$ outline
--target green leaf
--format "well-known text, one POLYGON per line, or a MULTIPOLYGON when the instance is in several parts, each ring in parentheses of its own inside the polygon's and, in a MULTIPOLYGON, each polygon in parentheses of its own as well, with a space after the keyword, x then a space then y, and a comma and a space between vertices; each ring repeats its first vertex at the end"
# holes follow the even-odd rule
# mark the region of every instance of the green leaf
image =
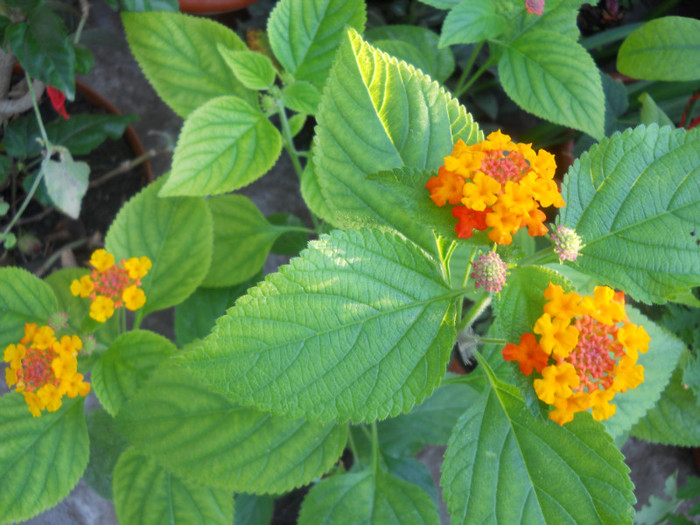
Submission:
POLYGON ((157 523, 185 524, 204 523, 215 525, 229 525, 233 522, 234 510, 234 496, 228 491, 202 486, 193 482, 187 477, 178 477, 165 470, 151 458, 142 454, 130 447, 121 456, 114 470, 114 501, 116 513, 120 522, 136 525, 149 525, 157 523))
POLYGON ((73 43, 73 47, 75 55, 75 69, 76 73, 89 74, 94 66, 94 57, 91 51, 86 47, 73 43))
POLYGON ((230 49, 221 45, 217 45, 218 51, 229 66, 238 80, 247 88, 253 90, 267 90, 273 85, 276 75, 275 69, 270 59, 266 56, 255 51, 230 49))
POLYGON ((167 358, 175 353, 176 348, 168 339, 156 333, 144 330, 135 330, 123 334, 115 340, 106 353, 102 355, 92 371, 92 383, 95 393, 103 407, 114 417, 119 411, 122 405, 140 389, 157 366, 167 358))
POLYGON ((671 120, 657 104, 649 94, 645 92, 640 95, 638 99, 641 103, 641 113, 640 117, 641 124, 647 125, 656 124, 660 126, 668 126, 675 127, 675 124, 671 120))
POLYGON ((141 12, 150 11, 158 11, 177 12, 179 9, 179 5, 177 0, 118 0, 120 4, 120 10, 123 11, 141 12))
POLYGON ((373 477, 371 469, 360 473, 337 475, 323 480, 314 486, 303 501, 299 516, 300 525, 363 523, 370 525, 416 525, 439 524, 439 518, 435 504, 424 490, 417 486, 389 475, 379 469, 373 477))
POLYGON ((616 395, 612 403, 617 406, 614 416, 603 422, 609 434, 615 439, 623 435, 630 430, 635 423, 656 404, 669 381, 685 345, 671 334, 641 314, 628 304, 625 309, 632 323, 642 326, 651 338, 648 351, 644 354, 639 354, 638 364, 644 366, 644 382, 636 388, 616 395))
POLYGON ((452 150, 453 144, 459 137, 469 144, 481 140, 482 134, 462 106, 427 76, 366 44, 355 31, 350 30, 346 35, 324 93, 317 117, 316 138, 314 149, 315 172, 321 187, 323 196, 334 216, 333 224, 337 226, 392 226, 425 249, 434 251, 434 238, 430 229, 412 220, 399 199, 382 191, 379 184, 365 180, 367 175, 404 166, 422 169, 437 169, 452 150))
POLYGON ((301 256, 254 288, 218 321, 214 331, 201 348, 183 356, 185 366, 202 378, 207 385, 243 403, 277 414, 326 421, 369 421, 406 412, 429 395, 442 379, 454 339, 454 299, 458 294, 447 287, 435 262, 416 246, 400 237, 375 230, 336 232, 311 243, 301 256))
POLYGON ((296 256, 307 246, 308 238, 308 233, 305 231, 299 231, 300 228, 306 229, 302 220, 294 215, 287 213, 280 213, 267 216, 267 220, 272 224, 279 227, 280 230, 285 231, 275 241, 271 248, 271 252, 276 254, 283 255, 296 256))
POLYGON ((461 3, 464 0, 421 0, 421 4, 422 3, 432 6, 438 9, 445 10, 451 9, 461 3))
POLYGON ((214 197, 207 200, 213 217, 214 235, 212 263, 202 285, 206 287, 228 287, 248 280, 261 270, 275 241, 284 232, 269 223, 252 201, 243 195, 232 194, 214 197))
POLYGON ((545 4, 543 15, 539 16, 527 12, 525 2, 518 2, 515 6, 511 4, 506 15, 510 20, 504 37, 507 41, 512 40, 524 33, 539 30, 553 31, 577 41, 581 35, 577 23, 577 19, 581 5, 587 0, 548 0, 545 4))
POLYGON ((87 193, 90 168, 86 162, 75 162, 66 150, 61 156, 60 161, 46 160, 44 166, 44 180, 50 199, 57 208, 73 219, 77 219, 80 213, 82 198, 87 193))
POLYGON ((161 196, 200 196, 225 193, 251 183, 263 175, 273 166, 281 151, 282 143, 280 133, 260 110, 234 95, 210 100, 193 112, 184 123, 174 154, 172 172, 161 192, 161 196))
POLYGON ((267 32, 272 50, 279 63, 298 80, 306 80, 321 88, 325 83, 346 26, 354 27, 359 31, 364 31, 366 16, 366 8, 363 0, 313 0, 305 2, 290 0, 280 0, 268 17, 267 32))
POLYGON ((29 76, 41 80, 45 85, 53 87, 63 92, 70 101, 75 97, 75 58, 74 49, 66 28, 61 18, 50 9, 40 6, 30 11, 26 22, 19 22, 12 25, 7 29, 5 34, 11 50, 29 76))
POLYGON ((468 408, 455 427, 445 455, 441 483, 453 524, 478 523, 578 523, 631 524, 632 505, 635 500, 627 466, 623 457, 600 423, 595 422, 589 414, 578 414, 574 421, 562 427, 553 422, 532 417, 515 388, 491 378, 492 387, 477 402, 468 408))
POLYGON ((437 488, 433 479, 431 473, 426 464, 412 457, 395 457, 382 454, 382 458, 389 474, 399 479, 417 486, 424 490, 430 497, 434 504, 438 505, 438 497, 437 488))
POLYGON ((258 493, 279 493, 306 484, 330 469, 342 453, 347 439, 347 427, 331 424, 323 424, 274 416, 249 408, 244 408, 200 385, 191 375, 180 369, 170 366, 157 370, 142 391, 127 402, 117 419, 118 429, 140 450, 154 457, 161 465, 176 474, 209 486, 230 490, 258 493))
POLYGON ((270 525, 274 509, 274 499, 269 496, 262 496, 242 493, 235 496, 235 510, 234 525, 270 525))
POLYGON ((163 177, 143 190, 124 205, 108 230, 105 242, 106 249, 115 255, 115 259, 146 256, 151 259, 153 267, 142 280, 142 286, 147 298, 145 306, 136 313, 142 315, 178 304, 187 297, 200 285, 208 270, 211 259, 213 238, 211 214, 205 201, 197 198, 159 198, 157 194, 162 185, 163 177))
POLYGON ((300 113, 315 115, 317 111, 321 96, 319 90, 312 83, 298 80, 287 85, 282 89, 281 96, 284 106, 289 108, 300 113))
MULTIPOLYGON (((700 418, 700 406, 695 395, 691 389, 685 387, 682 381, 682 367, 678 367, 674 372, 668 385, 662 394, 658 403, 641 418, 632 429, 630 435, 650 442, 676 446, 695 447, 700 446, 700 427, 697 423, 700 418)), ((687 359, 687 355, 682 359, 687 359)))
POLYGON ((103 408, 97 408, 89 411, 86 416, 90 445, 90 459, 83 478, 99 495, 106 499, 112 500, 113 471, 116 464, 123 451, 128 447, 128 441, 116 431, 114 419, 103 408))
POLYGON ((71 116, 70 120, 60 119, 54 120, 46 125, 47 135, 52 144, 61 145, 67 148, 74 155, 87 154, 102 143, 107 138, 117 139, 123 135, 125 130, 130 123, 138 119, 134 116, 77 114, 71 116))
POLYGON ((17 238, 13 233, 10 232, 6 233, 0 233, 0 242, 4 243, 5 249, 8 250, 13 249, 17 243, 17 238))
POLYGON ((599 71, 592 58, 580 44, 555 32, 538 30, 525 32, 506 47, 498 65, 498 73, 505 92, 524 110, 549 121, 583 131, 598 139, 604 137, 604 96, 599 71))
POLYGON ((0 347, 4 349, 8 344, 17 343, 24 335, 24 324, 29 323, 46 324, 49 316, 58 310, 58 302, 50 286, 27 271, 19 268, 6 267, 8 268, 0 268, 0 320, 0 347))
POLYGON ((36 119, 35 114, 27 114, 19 117, 9 122, 5 129, 5 134, 2 143, 7 153, 12 157, 22 159, 39 155, 42 150, 41 143, 36 139, 40 138, 40 133, 36 119))
POLYGON ((575 229, 586 244, 576 262, 580 270, 598 278, 603 283, 623 290, 636 300, 644 302, 664 302, 668 296, 700 284, 700 249, 693 234, 700 214, 700 187, 697 183, 700 163, 700 133, 697 129, 690 132, 652 125, 648 127, 641 126, 604 140, 576 161, 565 177, 561 193, 567 205, 560 212, 558 223, 575 229))
POLYGON ((233 305, 238 297, 245 294, 246 290, 262 278, 262 274, 257 274, 253 279, 229 288, 198 288, 190 297, 175 307, 175 331, 177 344, 181 347, 204 337, 210 333, 215 324, 216 319, 224 315, 227 309, 233 305))
POLYGON ((496 5, 492 2, 477 2, 470 0, 465 0, 450 10, 444 21, 440 38, 440 46, 445 47, 455 44, 463 44, 476 43, 497 37, 503 33, 508 24, 508 19, 496 12, 496 5))
POLYGON ((438 49, 439 36, 432 31, 423 27, 408 25, 376 26, 365 33, 367 41, 384 51, 415 66, 439 82, 443 82, 453 74, 455 66, 454 56, 450 49, 438 49), (396 47, 397 43, 402 45, 396 47))
POLYGON ((294 137, 302 130, 307 120, 307 115, 298 113, 293 115, 288 118, 291 136, 294 137))
POLYGON ((148 80, 162 99, 180 116, 186 117, 197 108, 212 99, 225 95, 234 95, 251 104, 256 104, 257 93, 246 88, 239 82, 217 49, 219 45, 235 50, 246 50, 247 46, 232 30, 211 20, 177 13, 157 12, 121 14, 130 48, 148 80))
POLYGON ((301 176, 300 190, 305 203, 313 214, 330 224, 334 224, 334 214, 329 207, 323 195, 313 161, 308 161, 301 176))
POLYGON ((675 16, 667 16, 650 21, 630 34, 621 45, 617 59, 617 68, 619 72, 632 77, 647 80, 676 81, 687 81, 700 79, 700 20, 675 16))
POLYGON ((87 428, 83 412, 83 399, 65 399, 60 409, 55 412, 45 412, 39 417, 33 418, 22 395, 18 393, 9 393, 0 397, 0 443, 0 522, 7 523, 26 520, 53 506, 66 497, 82 476, 88 462, 89 449, 87 428))

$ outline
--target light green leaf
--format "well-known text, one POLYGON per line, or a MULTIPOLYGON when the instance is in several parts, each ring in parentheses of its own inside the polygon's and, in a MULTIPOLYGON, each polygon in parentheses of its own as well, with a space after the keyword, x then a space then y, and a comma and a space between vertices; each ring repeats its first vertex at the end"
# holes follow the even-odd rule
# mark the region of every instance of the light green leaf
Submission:
POLYGON ((580 270, 598 278, 602 283, 623 290, 636 300, 644 302, 663 302, 672 294, 700 284, 700 247, 692 233, 697 227, 697 218, 700 214, 700 133, 697 129, 690 132, 652 125, 648 127, 641 126, 604 140, 576 161, 565 177, 561 193, 567 205, 560 212, 558 223, 575 229, 586 244, 576 262, 580 270))
POLYGON ((504 89, 510 98, 527 111, 546 120, 583 131, 598 139, 604 137, 604 96, 599 71, 592 58, 580 44, 555 32, 538 30, 525 32, 506 47, 498 65, 498 73, 504 89))
POLYGON ((45 182, 49 197, 57 208, 73 219, 77 219, 80 213, 82 199, 87 191, 90 168, 86 162, 75 162, 69 152, 65 151, 61 156, 60 161, 49 160, 45 161, 44 168, 45 182))
POLYGON ((225 193, 242 187, 254 181, 266 173, 274 164, 280 154, 282 145, 280 133, 260 110, 234 95, 210 100, 193 112, 184 123, 174 154, 172 172, 161 192, 161 196, 200 196, 225 193))
POLYGON ((297 112, 312 115, 316 114, 318 106, 321 96, 319 91, 312 83, 304 81, 296 81, 287 85, 282 89, 281 96, 283 104, 287 107, 297 112))
POLYGON ((310 160, 306 165, 302 174, 300 188, 301 193, 305 203, 313 214, 330 224, 334 224, 335 221, 333 213, 329 207, 322 193, 316 170, 314 166, 314 162, 310 160))
POLYGON ((389 475, 379 469, 373 477, 371 469, 360 473, 337 475, 323 480, 314 486, 303 501, 299 517, 299 525, 316 525, 320 523, 331 525, 353 523, 362 523, 370 525, 418 525, 439 524, 439 518, 435 504, 424 490, 417 486, 389 475))
POLYGON ((638 99, 641 103, 641 113, 640 118, 641 124, 647 125, 656 124, 660 126, 668 126, 675 127, 675 124, 671 120, 657 104, 649 94, 645 92, 640 95, 638 99))
POLYGON ((510 6, 507 15, 511 20, 507 28, 505 39, 512 40, 526 31, 543 30, 556 32, 577 41, 581 35, 576 22, 581 5, 587 0, 546 0, 542 17, 527 12, 525 1, 510 6))
POLYGON ((117 418, 118 429, 140 450, 152 456, 164 467, 176 474, 209 486, 230 490, 258 493, 280 493, 305 484, 329 470, 343 452, 347 438, 347 430, 344 426, 317 423, 274 416, 249 408, 244 408, 203 387, 189 373, 169 365, 156 371, 144 389, 129 400, 117 418))
POLYGON ((641 314, 634 308, 628 305, 625 309, 632 323, 642 326, 651 338, 648 351, 644 354, 639 354, 638 364, 644 366, 644 382, 634 389, 616 395, 612 403, 616 406, 615 415, 603 422, 609 434, 615 439, 629 431, 636 422, 649 410, 656 404, 668 384, 680 356, 684 348, 684 344, 671 334, 641 314))
POLYGON ((123 334, 115 340, 106 353, 101 356, 92 371, 92 384, 95 392, 102 406, 113 416, 117 414, 124 402, 132 396, 140 389, 157 366, 167 358, 175 353, 176 348, 168 339, 156 333, 144 330, 135 330, 123 334))
POLYGON ((247 50, 231 49, 219 44, 217 47, 219 52, 231 69, 238 80, 247 88, 253 90, 266 90, 270 88, 275 80, 276 74, 275 69, 270 59, 261 53, 247 50))
POLYGON ((354 27, 359 31, 364 31, 366 16, 366 8, 363 0, 312 0, 301 2, 290 0, 281 0, 275 6, 268 19, 267 30, 271 48, 280 64, 298 80, 305 80, 313 83, 320 88, 324 85, 346 26, 354 27))
POLYGON ((127 523, 131 525, 147 525, 162 523, 187 525, 194 524, 230 525, 233 521, 234 511, 234 495, 229 491, 202 486, 195 483, 188 477, 178 477, 165 470, 151 458, 130 447, 123 453, 115 467, 114 476, 114 501, 116 513, 120 523, 127 523))
POLYGON ((291 115, 288 120, 289 121, 290 133, 292 137, 295 137, 303 128, 307 120, 307 115, 296 113, 298 114, 291 115))
POLYGON ((58 310, 58 302, 50 286, 24 269, 8 267, 0 269, 0 320, 0 347, 4 349, 9 343, 17 343, 24 335, 24 324, 29 323, 46 324, 49 316, 58 310))
POLYGON ((82 475, 88 462, 89 449, 87 428, 83 412, 83 398, 65 399, 61 408, 55 412, 44 412, 38 419, 32 416, 22 395, 18 393, 9 393, 0 397, 0 443, 0 522, 5 523, 23 521, 55 505, 69 494, 82 475))
POLYGON ((446 17, 441 31, 440 42, 440 47, 446 47, 450 45, 476 43, 497 37, 502 34, 508 24, 508 19, 496 12, 496 5, 492 2, 481 2, 470 0, 464 0, 449 11, 446 17))
POLYGON ((698 422, 700 418, 700 406, 695 395, 691 389, 685 387, 682 381, 682 367, 678 367, 673 374, 657 405, 646 413, 631 430, 631 435, 650 442, 676 446, 695 447, 700 446, 700 426, 698 422))
POLYGON ((676 81, 687 81, 700 79, 700 20, 675 16, 667 16, 650 21, 630 34, 621 45, 617 59, 617 68, 619 72, 632 77, 647 80, 676 81))
POLYGON ((246 50, 247 46, 232 30, 211 20, 177 13, 158 12, 132 13, 124 12, 122 17, 129 46, 145 75, 162 99, 180 116, 187 117, 191 112, 211 99, 225 95, 234 95, 251 104, 256 103, 257 93, 246 88, 239 82, 216 48, 220 45, 235 50, 246 50))
POLYGON ((212 218, 205 200, 196 198, 161 198, 157 195, 162 185, 163 177, 143 190, 124 205, 108 230, 105 242, 106 249, 115 255, 115 259, 146 256, 151 259, 153 267, 142 280, 142 288, 146 295, 146 304, 136 315, 142 315, 178 304, 187 297, 200 285, 208 270, 211 259, 213 236, 212 218))
POLYGON ((128 441, 116 431, 114 419, 103 408, 96 408, 89 411, 86 415, 90 446, 90 459, 83 478, 99 495, 106 499, 112 500, 112 485, 114 468, 123 451, 128 447, 128 441))
POLYGON ((447 287, 435 262, 416 246, 402 238, 375 230, 336 231, 309 245, 302 255, 255 287, 218 321, 215 330, 200 348, 183 356, 184 365, 202 378, 207 385, 243 403, 278 414, 324 421, 369 421, 406 412, 429 395, 442 379, 454 340, 454 299, 458 294, 447 287))
POLYGON ((368 42, 386 52, 417 67, 434 79, 443 83, 453 73, 455 66, 454 56, 450 49, 438 49, 439 36, 428 28, 410 25, 391 25, 374 27, 366 32, 365 36, 368 42), (394 43, 403 44, 408 44, 408 46, 395 46, 394 43))
POLYGON ((466 411, 455 427, 445 455, 441 483, 453 524, 480 523, 572 523, 631 524, 632 506, 635 500, 627 466, 623 457, 600 423, 594 422, 589 414, 578 414, 573 422, 561 427, 552 421, 534 418, 526 408, 516 389, 501 383, 490 375, 492 387, 466 411))
POLYGON ((270 224, 251 200, 243 195, 232 194, 219 196, 206 200, 212 213, 214 226, 214 247, 212 261, 207 275, 202 284, 206 287, 229 287, 248 280, 261 270, 275 241, 284 231, 270 224))
POLYGON ((452 150, 453 144, 459 137, 469 144, 481 140, 482 134, 462 106, 427 76, 365 43, 356 31, 350 30, 345 37, 319 107, 314 148, 315 169, 325 200, 335 216, 333 225, 357 227, 361 225, 394 227, 426 250, 435 251, 432 231, 421 223, 413 221, 398 198, 381 191, 381 186, 365 179, 368 174, 405 166, 422 169, 437 169, 452 150))

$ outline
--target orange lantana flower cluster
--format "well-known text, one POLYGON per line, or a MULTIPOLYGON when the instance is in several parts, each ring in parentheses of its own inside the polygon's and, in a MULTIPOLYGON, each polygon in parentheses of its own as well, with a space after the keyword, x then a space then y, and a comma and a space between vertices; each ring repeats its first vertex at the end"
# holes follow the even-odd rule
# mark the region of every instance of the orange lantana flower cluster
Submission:
POLYGON ((530 144, 513 143, 508 135, 497 131, 488 135, 487 139, 468 147, 461 139, 455 144, 451 155, 444 158, 444 165, 439 168, 437 176, 430 178, 426 186, 434 203, 439 206, 454 205, 452 213, 457 220, 456 231, 459 238, 471 238, 474 229, 482 231, 489 229, 488 237, 494 242, 504 245, 511 244, 513 234, 523 227, 527 227, 530 236, 541 236, 547 233, 547 228, 544 224, 546 217, 540 208, 551 206, 561 207, 565 205, 556 183, 553 179, 556 167, 554 156, 544 150, 534 151, 530 144))
POLYGON ((104 322, 111 317, 116 309, 123 306, 132 311, 140 308, 145 304, 146 298, 145 293, 139 288, 142 279, 152 267, 150 259, 144 256, 137 258, 123 259, 119 264, 115 264, 114 256, 103 249, 97 249, 91 256, 90 263, 93 267, 92 273, 75 280, 71 283, 70 290, 74 296, 84 298, 89 296, 92 300, 89 313, 90 317, 100 322, 104 322))
POLYGON ((77 395, 86 396, 90 390, 90 384, 83 381, 83 375, 77 372, 77 355, 83 346, 80 338, 75 335, 57 338, 53 329, 47 325, 39 327, 34 323, 26 323, 25 328, 25 335, 18 344, 11 344, 5 348, 3 357, 5 362, 9 363, 9 367, 5 370, 8 387, 15 387, 15 391, 22 393, 32 415, 37 418, 44 409, 52 412, 61 408, 63 395, 74 399, 77 395))
POLYGON ((592 408, 593 419, 601 421, 615 414, 615 406, 610 402, 615 395, 637 387, 644 380, 643 367, 637 364, 638 352, 647 352, 650 339, 643 327, 630 323, 624 309, 624 294, 605 286, 596 287, 592 296, 583 297, 575 293, 564 293, 563 287, 550 283, 544 294, 545 299, 544 312, 535 323, 533 332, 522 335, 519 345, 507 344, 502 351, 505 360, 518 362, 522 373, 529 376, 534 370, 542 376, 534 380, 534 389, 539 399, 555 408, 548 416, 561 425, 572 420, 575 413, 592 408), (538 341, 534 334, 540 335, 538 341))

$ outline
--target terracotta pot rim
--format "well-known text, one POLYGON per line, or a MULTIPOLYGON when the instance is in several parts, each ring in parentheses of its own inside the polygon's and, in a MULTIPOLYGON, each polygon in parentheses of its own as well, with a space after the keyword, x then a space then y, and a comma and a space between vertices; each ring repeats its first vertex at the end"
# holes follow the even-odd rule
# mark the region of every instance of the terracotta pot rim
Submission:
POLYGON ((211 15, 242 9, 260 0, 178 0, 181 11, 192 14, 211 15))

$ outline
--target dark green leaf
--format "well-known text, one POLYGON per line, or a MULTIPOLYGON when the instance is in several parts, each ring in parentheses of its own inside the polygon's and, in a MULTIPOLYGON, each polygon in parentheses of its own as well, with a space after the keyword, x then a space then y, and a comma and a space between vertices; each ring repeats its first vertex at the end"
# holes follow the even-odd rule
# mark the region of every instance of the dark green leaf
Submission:
POLYGON ((40 133, 34 114, 27 114, 12 120, 6 127, 3 141, 3 145, 7 153, 12 157, 21 159, 35 157, 41 153, 42 147, 38 140, 40 133))
POLYGON ((69 120, 59 119, 53 121, 46 125, 46 129, 49 140, 54 144, 64 146, 74 155, 87 154, 102 143, 108 137, 114 139, 121 137, 129 124, 138 119, 134 116, 101 115, 79 114, 73 115, 69 120))
POLYGON ((237 494, 235 498, 235 512, 234 525, 270 525, 274 509, 274 499, 269 496, 261 496, 242 493, 244 494, 237 494))
POLYGON ((116 431, 114 420, 104 409, 96 408, 87 413, 87 423, 90 442, 90 459, 83 478, 101 497, 112 500, 112 482, 114 468, 121 454, 128 446, 127 440, 116 431))
POLYGON ((272 224, 283 228, 287 226, 293 228, 283 233, 275 241, 270 250, 273 253, 283 255, 297 255, 307 246, 308 238, 308 234, 303 231, 296 231, 297 228, 305 228, 303 221, 294 215, 286 213, 280 213, 267 216, 267 220, 272 224))

